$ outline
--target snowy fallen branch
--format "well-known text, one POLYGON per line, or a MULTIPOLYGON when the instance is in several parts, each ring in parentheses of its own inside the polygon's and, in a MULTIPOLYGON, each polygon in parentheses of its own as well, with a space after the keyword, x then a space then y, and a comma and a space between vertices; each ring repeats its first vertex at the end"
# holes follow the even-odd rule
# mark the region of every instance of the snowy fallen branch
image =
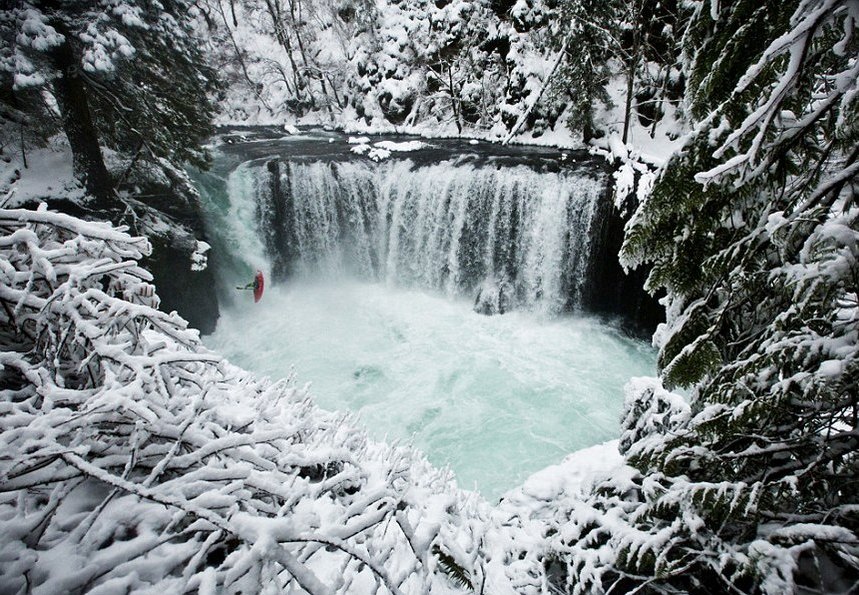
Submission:
POLYGON ((478 516, 474 502, 455 489, 446 472, 437 471, 411 450, 372 443, 342 416, 319 411, 304 393, 283 382, 260 381, 209 353, 180 318, 160 312, 149 274, 135 262, 150 249, 147 241, 106 225, 41 210, 0 210, 0 536, 0 574, 9 592, 57 593, 160 592, 454 593, 462 591, 439 567, 439 560, 455 560, 456 567, 475 577, 479 536, 469 519, 478 516))

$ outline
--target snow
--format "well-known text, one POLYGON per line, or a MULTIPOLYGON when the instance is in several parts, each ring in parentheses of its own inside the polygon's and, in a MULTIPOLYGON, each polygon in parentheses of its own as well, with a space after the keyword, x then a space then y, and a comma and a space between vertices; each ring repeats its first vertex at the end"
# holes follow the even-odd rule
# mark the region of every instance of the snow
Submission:
POLYGON ((0 197, 3 197, 3 206, 12 207, 54 196, 64 196, 77 200, 82 200, 85 194, 73 175, 73 165, 71 155, 63 141, 55 139, 48 148, 27 151, 27 167, 24 167, 20 152, 14 153, 11 162, 0 162, 0 197))
POLYGON ((397 142, 389 140, 377 142, 370 146, 370 138, 366 136, 355 137, 351 135, 346 142, 354 146, 350 149, 353 153, 366 156, 372 160, 378 162, 388 158, 395 152, 411 152, 423 149, 430 145, 426 142, 414 140, 397 142))
POLYGON ((629 158, 629 152, 627 148, 623 143, 619 135, 615 133, 609 134, 608 145, 610 152, 610 160, 613 161, 618 160, 621 162, 626 162, 629 158))
POLYGON ((32 48, 38 51, 46 51, 62 43, 64 39, 63 35, 57 32, 55 28, 46 23, 45 17, 41 12, 31 8, 27 8, 23 12, 20 27, 20 32, 17 37, 16 41, 23 46, 32 48))
POLYGON ((624 461, 618 450, 618 441, 615 440, 577 451, 566 456, 560 464, 550 466, 532 475, 515 491, 504 496, 505 500, 521 503, 532 501, 547 502, 561 498, 567 498, 587 492, 596 480, 621 472, 624 467, 624 461))
POLYGON ((820 364, 819 371, 819 375, 833 378, 841 375, 844 363, 843 360, 826 360, 820 364))
POLYGON ((372 147, 368 144, 358 144, 351 148, 352 152, 359 155, 363 155, 374 161, 379 162, 391 156, 391 150, 384 148, 372 147))
POLYGON ((407 141, 401 142, 387 141, 375 142, 374 146, 387 151, 394 152, 410 152, 422 149, 428 146, 427 143, 420 141, 407 141))
POLYGON ((211 246, 207 243, 203 241, 196 240, 195 245, 195 249, 191 255, 191 271, 201 271, 206 269, 207 265, 207 258, 206 253, 210 250, 211 246))
POLYGON ((631 192, 635 186, 635 172, 631 164, 627 163, 623 163, 614 173, 615 185, 615 204, 616 208, 621 209, 625 202, 627 197, 631 192))

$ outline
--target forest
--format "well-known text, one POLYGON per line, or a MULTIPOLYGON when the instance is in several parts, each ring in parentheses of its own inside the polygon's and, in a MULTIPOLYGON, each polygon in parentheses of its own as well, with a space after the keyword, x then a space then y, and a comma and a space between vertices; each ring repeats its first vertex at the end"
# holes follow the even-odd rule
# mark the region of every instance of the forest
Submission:
MULTIPOLYGON (((846 0, 9 0, 0 11, 0 593, 588 593, 854 593, 859 580, 859 2, 846 0), (626 217, 620 263, 647 276, 643 289, 658 297, 666 318, 652 337, 658 352, 655 376, 632 379, 625 387, 614 471, 545 495, 523 491, 494 505, 456 486, 455 478, 409 446, 372 441, 350 414, 325 412, 296 381, 259 378, 206 348, 197 330, 165 308, 146 262, 160 244, 147 236, 193 212, 200 198, 191 175, 212 165, 213 137, 224 127, 275 126, 291 135, 312 126, 358 134, 396 133, 576 149, 604 158, 612 174, 614 207, 626 217)), ((192 226, 182 228, 197 267, 205 269, 207 246, 192 226)))

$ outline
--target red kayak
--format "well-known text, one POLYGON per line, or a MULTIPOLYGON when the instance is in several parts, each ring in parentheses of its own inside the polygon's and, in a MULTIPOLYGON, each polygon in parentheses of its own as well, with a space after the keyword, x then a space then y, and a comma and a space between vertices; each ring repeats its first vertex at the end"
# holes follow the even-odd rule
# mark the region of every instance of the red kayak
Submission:
POLYGON ((254 299, 255 303, 260 301, 263 294, 264 288, 264 277, 261 271, 257 270, 254 280, 253 287, 253 291, 254 299))

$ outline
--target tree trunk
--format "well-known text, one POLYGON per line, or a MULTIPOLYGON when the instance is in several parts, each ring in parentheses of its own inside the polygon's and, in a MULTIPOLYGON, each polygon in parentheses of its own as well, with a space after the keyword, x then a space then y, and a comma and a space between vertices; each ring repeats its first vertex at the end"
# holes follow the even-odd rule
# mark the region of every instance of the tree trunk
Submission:
POLYGON ((595 135, 595 131, 594 130, 591 122, 591 118, 587 118, 582 127, 582 141, 584 145, 588 145, 595 135))
POLYGON ((624 116, 624 124, 622 136, 622 140, 623 144, 627 144, 631 122, 632 106, 632 99, 634 91, 634 84, 636 63, 634 62, 628 67, 627 78, 627 85, 624 116))
POLYGON ((448 63, 448 75, 449 90, 452 103, 452 107, 458 134, 462 133, 461 111, 461 107, 459 103, 457 94, 455 90, 452 73, 453 69, 453 62, 448 63))
POLYGON ((68 41, 69 33, 58 28, 58 31, 66 36, 66 40, 54 50, 52 56, 54 64, 59 73, 53 84, 54 94, 61 113, 62 124, 73 154, 73 167, 75 177, 82 182, 90 195, 103 200, 110 200, 112 193, 112 183, 101 153, 98 135, 91 115, 86 88, 79 72, 79 63, 75 57, 73 48, 68 41))
POLYGON ((632 102, 636 72, 638 65, 640 46, 640 14, 637 0, 633 0, 632 5, 633 37, 633 47, 629 62, 627 74, 627 89, 625 106, 624 123, 622 138, 622 143, 627 144, 628 140, 631 123, 632 109, 632 102))
POLYGON ((525 110, 519 117, 514 126, 503 141, 501 145, 507 145, 513 139, 534 109, 548 87, 556 71, 560 65, 567 50, 570 39, 569 35, 565 40, 541 86, 539 90, 525 110))
POLYGON ((230 0, 230 6, 233 23, 233 25, 236 29, 238 27, 238 23, 236 15, 235 6, 235 0, 230 0))

